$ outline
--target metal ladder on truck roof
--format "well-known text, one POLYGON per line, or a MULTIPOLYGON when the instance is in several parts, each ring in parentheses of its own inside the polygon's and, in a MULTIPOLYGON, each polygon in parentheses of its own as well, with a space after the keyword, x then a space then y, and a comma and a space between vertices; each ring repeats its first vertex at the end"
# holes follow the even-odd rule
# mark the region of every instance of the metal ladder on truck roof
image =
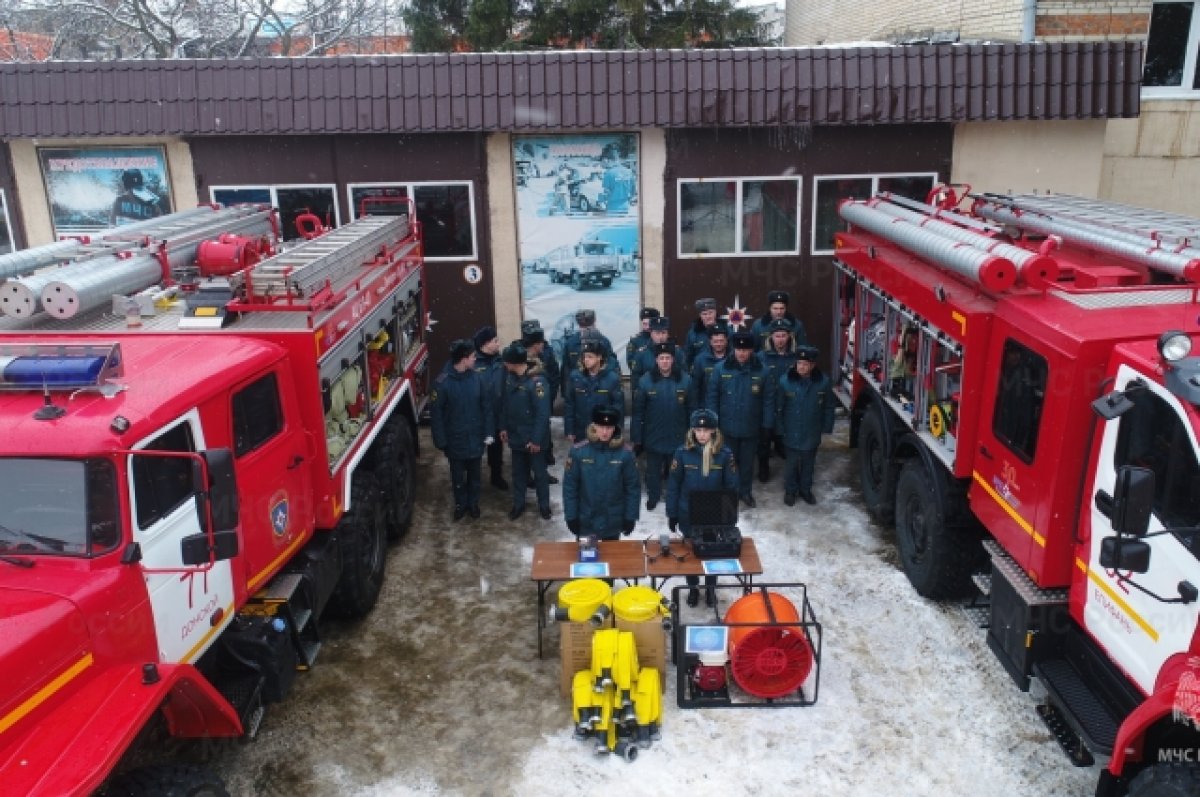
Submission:
POLYGON ((408 237, 409 225, 406 216, 367 216, 331 231, 253 266, 246 278, 247 292, 252 299, 267 300, 277 299, 304 300, 319 304, 328 291, 333 294, 357 277, 362 266, 375 260, 378 255, 408 237))

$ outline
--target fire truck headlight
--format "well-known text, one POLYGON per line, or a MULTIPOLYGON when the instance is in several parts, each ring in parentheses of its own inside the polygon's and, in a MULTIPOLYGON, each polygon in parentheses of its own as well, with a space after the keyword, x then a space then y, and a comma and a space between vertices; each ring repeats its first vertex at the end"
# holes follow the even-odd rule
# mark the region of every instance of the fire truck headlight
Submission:
POLYGON ((1168 362, 1175 362, 1186 357, 1190 354, 1192 346, 1191 339, 1186 333, 1176 330, 1168 330, 1161 335, 1158 342, 1158 350, 1161 356, 1168 362))

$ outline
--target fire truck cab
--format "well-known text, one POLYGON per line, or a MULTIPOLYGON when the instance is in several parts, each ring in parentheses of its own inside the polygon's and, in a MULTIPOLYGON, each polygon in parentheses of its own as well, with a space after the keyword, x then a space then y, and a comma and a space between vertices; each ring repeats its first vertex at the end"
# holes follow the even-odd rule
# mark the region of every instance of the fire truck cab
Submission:
POLYGON ((251 738, 257 733, 266 706, 287 696, 297 672, 312 667, 320 647, 320 621, 328 611, 355 618, 372 611, 383 585, 388 540, 402 536, 412 517, 416 428, 427 383, 420 231, 412 216, 364 218, 278 253, 274 211, 264 206, 186 210, 70 249, 1 258, 0 389, 0 630, 0 780, 6 793, 32 795, 226 793, 217 777, 186 766, 131 767, 156 757, 145 749, 163 736, 251 738))
POLYGON ((938 204, 925 205, 886 195, 840 207, 849 229, 837 237, 838 394, 850 411, 864 498, 873 517, 894 524, 902 566, 918 592, 933 599, 965 594, 973 580, 989 593, 988 644, 1019 686, 1045 694, 1037 710, 1078 766, 1106 760, 1098 795, 1200 794, 1200 359, 1191 350, 1200 337, 1200 252, 1189 245, 1200 221, 1070 197, 973 195, 971 213, 957 212, 958 194, 938 204))

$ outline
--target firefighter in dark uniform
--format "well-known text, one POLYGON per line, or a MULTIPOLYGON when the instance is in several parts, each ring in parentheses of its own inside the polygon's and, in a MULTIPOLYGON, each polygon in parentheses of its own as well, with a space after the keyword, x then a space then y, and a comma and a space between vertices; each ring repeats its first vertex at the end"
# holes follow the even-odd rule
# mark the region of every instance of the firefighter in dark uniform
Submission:
POLYGON ((474 518, 480 517, 479 504, 481 472, 481 461, 486 445, 495 437, 495 412, 490 391, 474 367, 475 348, 472 340, 456 340, 451 345, 449 361, 436 379, 428 403, 433 444, 447 456, 453 488, 454 502, 453 520, 460 521, 467 512, 474 518))
POLYGON ((162 216, 170 212, 169 204, 165 198, 146 188, 144 175, 140 169, 133 168, 122 171, 121 178, 122 192, 114 199, 110 214, 110 225, 117 226, 134 223, 162 216))
POLYGON ((616 435, 621 416, 611 408, 600 405, 593 410, 585 438, 570 449, 565 463, 562 491, 565 518, 569 530, 577 536, 588 535, 611 540, 632 532, 639 516, 640 484, 633 451, 616 435))
POLYGON ((656 361, 653 371, 644 374, 634 395, 630 435, 636 454, 646 453, 645 484, 647 497, 646 510, 653 511, 662 496, 662 482, 672 455, 684 441, 691 413, 696 409, 696 396, 689 376, 677 364, 678 349, 670 341, 653 345, 656 361))
POLYGON ((584 340, 596 341, 605 357, 605 369, 620 373, 610 341, 595 326, 595 311, 590 309, 579 309, 575 315, 577 329, 565 334, 563 338, 563 352, 562 371, 564 375, 562 386, 564 400, 568 387, 569 375, 579 369, 584 340))
MULTIPOLYGON (((492 391, 493 405, 498 412, 505 371, 500 358, 500 342, 495 328, 491 326, 483 326, 474 334, 473 341, 476 350, 475 369, 492 391)), ((502 490, 509 490, 509 485, 503 475, 503 443, 496 438, 487 448, 487 460, 490 472, 490 482, 493 487, 502 490)))
POLYGON ((757 505, 752 493, 753 483, 753 465, 760 440, 770 435, 775 418, 764 413, 775 386, 768 380, 766 367, 755 355, 757 347, 754 336, 750 332, 740 331, 733 336, 733 353, 715 368, 706 388, 707 393, 705 407, 718 414, 724 439, 733 452, 739 467, 739 495, 743 503, 752 508, 757 505))
POLYGON ((703 298, 695 301, 695 307, 699 315, 690 326, 684 342, 685 360, 683 367, 690 369, 694 364, 701 353, 706 350, 709 344, 709 331, 717 322, 717 307, 716 300, 712 298, 703 298))
POLYGON ((707 330, 709 344, 692 361, 690 372, 698 398, 699 406, 706 406, 707 386, 717 365, 723 361, 729 354, 728 345, 729 338, 727 326, 722 322, 711 325, 707 330))
MULTIPOLYGON (((763 349, 757 354, 767 368, 769 381, 774 385, 791 369, 796 357, 796 344, 792 336, 792 326, 786 319, 778 318, 771 321, 768 327, 769 333, 763 349)), ((761 441, 758 451, 758 479, 765 483, 770 477, 769 461, 773 444, 777 453, 782 457, 786 457, 777 426, 770 440, 761 441)))
POLYGON ((584 344, 579 368, 567 375, 563 418, 565 435, 572 444, 585 438, 593 409, 598 406, 610 407, 616 412, 619 420, 624 414, 624 397, 619 375, 605 367, 605 355, 600 343, 588 340, 584 344))
POLYGON ((548 476, 545 455, 550 437, 550 406, 552 398, 549 385, 539 366, 529 364, 525 347, 517 340, 504 349, 502 357, 506 373, 503 384, 503 394, 498 426, 501 441, 507 444, 511 452, 512 466, 512 507, 509 514, 509 520, 516 520, 524 513, 526 501, 526 482, 531 472, 534 477, 536 494, 541 517, 548 520, 551 516, 548 476))
POLYGON ((631 376, 630 382, 632 395, 635 400, 639 388, 641 376, 653 372, 657 367, 656 362, 657 356, 652 348, 662 344, 669 344, 676 362, 682 364, 685 357, 683 350, 674 343, 670 336, 670 318, 663 316, 659 316, 650 320, 649 324, 650 346, 641 352, 636 365, 638 376, 636 380, 631 376))
POLYGON ((756 320, 751 330, 758 340, 759 348, 763 347, 770 332, 770 325, 773 320, 784 319, 790 324, 794 341, 798 345, 807 343, 806 333, 803 323, 789 311, 790 296, 786 291, 776 290, 769 292, 767 298, 769 309, 768 313, 756 320))
MULTIPOLYGON (((686 538, 691 536, 691 522, 689 514, 689 497, 693 491, 708 490, 736 489, 738 485, 738 470, 732 451, 724 445, 716 414, 710 410, 700 409, 691 414, 685 442, 674 452, 667 481, 666 502, 669 529, 674 532, 678 526, 686 538)), ((687 582, 690 586, 686 602, 690 607, 698 603, 698 576, 687 576, 687 582)), ((706 581, 706 605, 715 606, 716 598, 712 585, 716 583, 716 576, 707 576, 706 581)))
MULTIPOLYGON (((544 331, 537 319, 528 319, 522 323, 522 343, 526 348, 530 361, 539 365, 551 388, 551 402, 553 406, 553 397, 559 393, 562 376, 558 360, 552 347, 546 344, 544 331)), ((555 463, 552 440, 547 446, 545 453, 548 466, 555 463)), ((558 484, 558 479, 551 475, 549 479, 550 484, 558 484)), ((533 484, 532 480, 528 483, 533 484)))
POLYGON ((782 436, 786 452, 785 479, 785 505, 794 506, 797 495, 810 505, 816 503, 812 490, 815 461, 822 435, 833 432, 835 403, 830 380, 816 365, 819 353, 816 347, 805 345, 797 348, 797 358, 792 369, 783 375, 774 394, 776 428, 782 436))
POLYGON ((635 385, 644 371, 640 371, 640 364, 637 359, 641 353, 652 345, 650 333, 650 320, 659 317, 661 313, 656 308, 646 307, 639 312, 641 327, 638 333, 630 338, 625 353, 626 364, 629 371, 631 385, 635 385))

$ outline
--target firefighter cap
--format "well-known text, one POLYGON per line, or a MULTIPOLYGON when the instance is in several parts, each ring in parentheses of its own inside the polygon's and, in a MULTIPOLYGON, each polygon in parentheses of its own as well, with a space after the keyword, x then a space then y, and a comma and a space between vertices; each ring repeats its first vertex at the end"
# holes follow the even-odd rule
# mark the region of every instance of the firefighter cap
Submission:
POLYGON ((578 309, 575 315, 575 321, 579 326, 588 327, 594 325, 596 316, 594 309, 578 309))
POLYGON ((651 345, 651 349, 655 357, 660 355, 667 354, 674 357, 676 353, 674 344, 668 341, 651 345))
POLYGON ((811 345, 802 345, 797 347, 795 354, 798 361, 816 362, 819 356, 819 349, 811 345))
POLYGON ((545 342, 545 337, 544 330, 537 326, 531 327, 527 329, 525 324, 523 324, 521 342, 524 346, 528 347, 545 342))
POLYGON ((541 330, 542 328, 539 319, 527 319, 521 323, 521 331, 523 335, 527 334, 535 330, 541 330))
POLYGON ((727 326, 724 322, 718 322, 706 328, 706 332, 710 338, 715 335, 728 336, 729 334, 729 330, 727 326))
POLYGON ((786 305, 790 303, 790 297, 787 291, 775 290, 769 292, 767 296, 768 305, 776 303, 782 303, 786 305))
POLYGON ((475 347, 472 340, 464 339, 459 339, 452 342, 450 346, 450 359, 452 364, 456 364, 469 356, 475 352, 475 347))
POLYGON ((708 310, 716 310, 717 308, 716 300, 713 298, 702 298, 695 301, 695 308, 697 312, 702 312, 708 310))
POLYGON ((592 409, 591 420, 592 423, 599 426, 608 426, 615 427, 619 425, 620 421, 620 415, 616 409, 604 406, 597 406, 592 409))
POLYGON ((732 344, 735 349, 753 349, 757 347, 757 342, 754 335, 751 332, 742 330, 735 333, 732 337, 732 344))
POLYGON ((591 353, 603 356, 604 353, 602 345, 598 340, 586 340, 582 342, 581 349, 581 354, 591 353))
POLYGON ((643 307, 639 314, 639 320, 643 320, 656 318, 661 315, 660 311, 652 307, 643 307))
POLYGON ((792 331, 792 323, 785 318, 772 319, 768 326, 768 329, 771 333, 782 330, 791 333, 792 331))
POLYGON ((689 423, 691 428, 701 428, 716 429, 718 426, 718 416, 714 411, 707 409, 698 409, 691 414, 689 423))
POLYGON ((669 331, 670 321, 668 317, 664 316, 657 316, 650 319, 649 328, 652 331, 669 331))
POLYGON ((504 363, 513 364, 527 364, 528 360, 528 355, 525 347, 520 341, 514 341, 504 349, 501 356, 504 363))

